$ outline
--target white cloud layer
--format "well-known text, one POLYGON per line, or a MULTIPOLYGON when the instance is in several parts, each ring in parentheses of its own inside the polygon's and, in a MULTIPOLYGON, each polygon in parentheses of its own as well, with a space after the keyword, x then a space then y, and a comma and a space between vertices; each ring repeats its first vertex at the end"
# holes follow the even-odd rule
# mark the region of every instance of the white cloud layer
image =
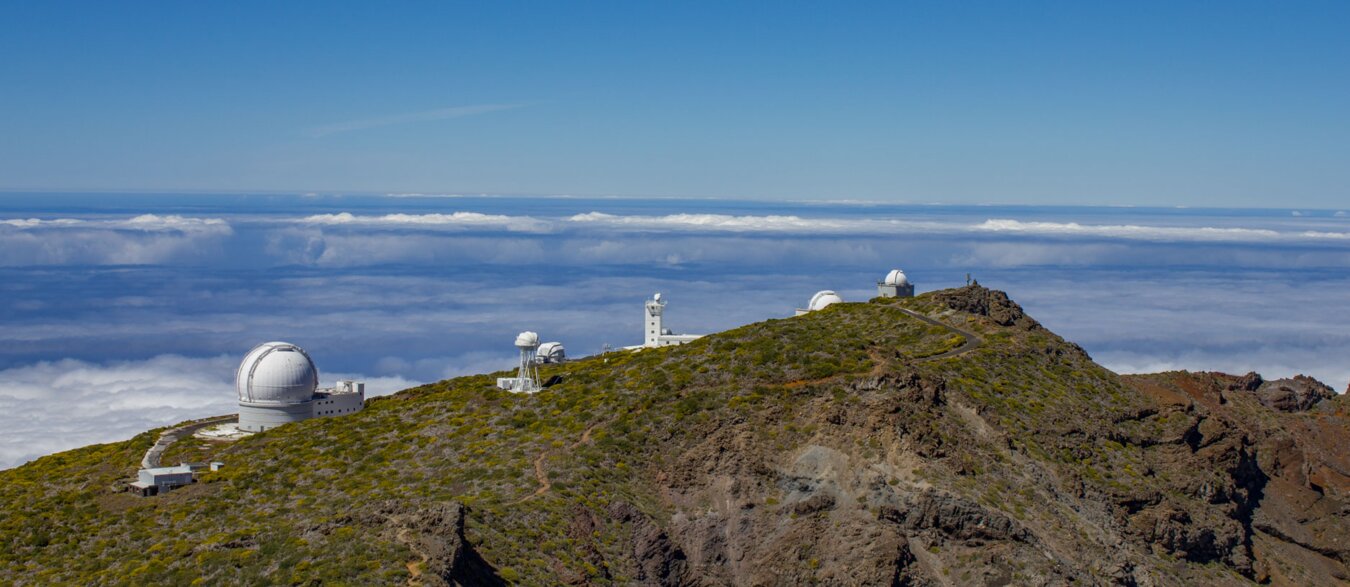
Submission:
POLYGON ((493 215, 474 212, 465 212, 418 214, 354 215, 348 212, 313 215, 300 219, 301 224, 334 225, 407 226, 428 227, 450 226, 455 227, 476 227, 499 228, 516 231, 537 232, 546 231, 552 226, 548 223, 528 216, 493 215))
POLYGON ((1302 230, 1282 231, 1269 228, 1122 224, 1091 224, 1075 222, 1055 222, 992 218, 979 222, 928 221, 897 218, 812 218, 790 215, 675 214, 658 216, 642 215, 619 215, 597 212, 590 212, 567 217, 568 223, 610 228, 670 231, 824 233, 889 235, 978 233, 1014 236, 1053 237, 1073 237, 1170 242, 1267 242, 1281 240, 1350 240, 1350 232, 1302 230))
POLYGON ((33 218, 0 220, 0 266, 61 265, 138 265, 200 260, 216 256, 234 233, 231 225, 224 219, 145 214, 125 219, 33 218))
POLYGON ((1085 236, 1105 238, 1174 241, 1260 241, 1281 238, 1281 233, 1270 229, 1199 227, 1181 227, 1130 225, 1087 225, 1074 222, 1037 222, 1006 219, 990 219, 972 227, 974 231, 1001 233, 1027 234, 1041 236, 1085 236))
POLYGON ((23 229, 46 228, 83 228, 124 229, 146 231, 175 230, 180 231, 200 231, 225 234, 231 234, 230 225, 226 220, 218 218, 204 218, 175 215, 144 214, 125 219, 90 219, 68 218, 43 219, 33 218, 0 220, 0 225, 23 229))
POLYGON ((685 230, 739 232, 795 232, 804 233, 827 232, 866 232, 871 233, 920 228, 931 230, 941 229, 943 225, 936 223, 914 222, 895 219, 850 219, 808 218, 792 215, 749 215, 739 216, 720 214, 675 214, 659 216, 627 215, 617 215, 599 212, 590 212, 571 216, 566 220, 571 223, 600 227, 652 230, 685 230))
POLYGON ((164 354, 148 360, 100 365, 68 359, 0 370, 0 468, 14 466, 41 455, 86 445, 128 438, 149 429, 187 419, 225 413, 231 409, 232 386, 229 380, 236 361, 227 357, 199 359, 164 354))

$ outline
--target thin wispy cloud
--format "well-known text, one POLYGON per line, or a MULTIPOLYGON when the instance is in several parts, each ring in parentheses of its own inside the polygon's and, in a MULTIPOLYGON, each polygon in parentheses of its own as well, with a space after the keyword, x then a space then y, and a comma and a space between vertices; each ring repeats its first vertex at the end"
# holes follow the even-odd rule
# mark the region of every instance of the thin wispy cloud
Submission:
POLYGON ((524 104, 481 104, 443 108, 425 111, 380 117, 340 122, 318 126, 307 130, 306 135, 316 138, 342 133, 396 125, 460 118, 519 108, 524 104))

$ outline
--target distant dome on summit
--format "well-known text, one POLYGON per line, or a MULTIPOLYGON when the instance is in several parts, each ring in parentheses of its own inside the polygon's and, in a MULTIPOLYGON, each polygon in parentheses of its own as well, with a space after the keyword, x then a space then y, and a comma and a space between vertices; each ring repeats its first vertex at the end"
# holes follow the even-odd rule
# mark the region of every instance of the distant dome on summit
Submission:
POLYGON ((257 346, 246 355, 237 372, 237 388, 240 402, 299 403, 311 400, 317 388, 319 378, 317 368, 304 350, 293 344, 282 342, 269 342, 257 346))
POLYGON ((883 281, 883 285, 900 286, 908 285, 909 281, 907 277, 901 269, 894 269, 889 272, 883 281))
POLYGON ((836 303, 840 303, 844 301, 838 294, 831 290, 822 290, 813 295, 808 305, 808 310, 813 311, 821 310, 830 305, 836 303))

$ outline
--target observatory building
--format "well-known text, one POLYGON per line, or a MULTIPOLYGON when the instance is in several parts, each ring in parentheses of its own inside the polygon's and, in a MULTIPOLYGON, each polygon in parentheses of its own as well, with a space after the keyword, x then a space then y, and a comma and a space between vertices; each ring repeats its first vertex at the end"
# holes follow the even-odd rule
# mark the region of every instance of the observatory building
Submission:
POLYGON ((651 348, 684 344, 700 338, 705 335, 685 334, 676 334, 663 326, 663 311, 666 304, 660 293, 656 293, 653 298, 645 302, 644 347, 651 348))
POLYGON ((813 311, 817 311, 836 303, 840 303, 844 301, 838 294, 831 290, 822 290, 813 295, 808 302, 807 308, 803 309, 797 309, 795 315, 800 316, 813 311))
POLYGON ((287 423, 318 417, 330 417, 358 412, 363 408, 365 383, 350 381, 339 381, 336 388, 318 389, 319 376, 318 371, 308 354, 298 346, 283 342, 268 342, 255 347, 245 357, 238 370, 236 379, 239 404, 238 430, 249 432, 260 432, 287 423))
POLYGON ((559 342, 544 342, 538 348, 536 354, 536 362, 540 364, 553 363, 562 363, 566 361, 565 347, 559 342))
POLYGON ((877 283, 878 296, 883 297, 914 297, 914 286, 901 269, 893 269, 885 276, 883 280, 877 283))

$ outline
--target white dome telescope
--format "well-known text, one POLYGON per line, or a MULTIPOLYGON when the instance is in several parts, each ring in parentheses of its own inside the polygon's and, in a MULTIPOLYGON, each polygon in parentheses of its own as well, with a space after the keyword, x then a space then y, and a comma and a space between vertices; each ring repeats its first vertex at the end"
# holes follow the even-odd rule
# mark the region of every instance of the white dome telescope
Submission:
POLYGON ((240 402, 301 403, 309 401, 313 398, 319 379, 317 368, 304 350, 292 344, 283 342, 268 342, 255 347, 246 355, 237 372, 237 388, 240 402))
POLYGON ((545 342, 540 345, 537 352, 539 362, 558 363, 565 360, 565 349, 561 342, 545 342))
POLYGON ((894 269, 889 272, 883 281, 883 285, 896 286, 901 286, 908 285, 909 281, 907 277, 901 269, 894 269))
POLYGON ((808 305, 808 310, 813 311, 821 310, 830 305, 836 303, 840 303, 844 301, 838 294, 831 290, 822 290, 813 295, 808 305))
POLYGON ((540 344, 540 340, 537 333, 530 331, 526 331, 519 334, 515 341, 515 345, 519 348, 528 349, 537 348, 540 344))

